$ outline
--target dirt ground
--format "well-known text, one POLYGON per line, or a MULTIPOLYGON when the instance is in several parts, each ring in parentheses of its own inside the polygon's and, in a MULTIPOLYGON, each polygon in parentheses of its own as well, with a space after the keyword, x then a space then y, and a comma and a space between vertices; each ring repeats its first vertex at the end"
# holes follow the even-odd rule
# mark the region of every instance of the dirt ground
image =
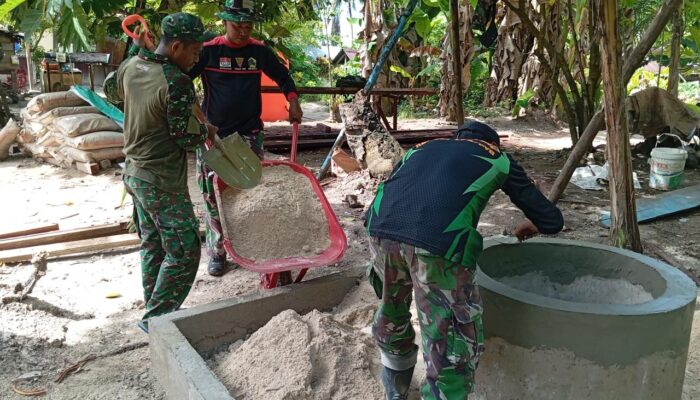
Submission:
MULTIPOLYGON (((150 371, 147 337, 135 326, 143 311, 138 251, 133 249, 49 261, 47 275, 40 280, 27 300, 0 306, 0 399, 24 399, 12 391, 12 379, 33 372, 38 377, 22 387, 46 388, 48 399, 162 399, 163 390, 150 371), (59 384, 54 382, 56 372, 90 355, 99 356, 59 384), (106 298, 109 292, 118 292, 119 298, 106 298)), ((131 213, 131 199, 127 196, 122 206, 121 174, 115 168, 93 176, 40 163, 29 158, 13 157, 0 164, 3 217, 0 224, 2 230, 37 222, 57 222, 66 229, 126 220, 131 213)), ((508 118, 487 119, 501 134, 509 134, 503 145, 545 189, 549 189, 568 153, 562 149, 571 145, 566 131, 545 118, 513 121, 508 118)), ((366 207, 371 200, 374 186, 362 176, 324 180, 324 189, 348 237, 349 247, 344 259, 335 265, 310 271, 309 278, 368 263, 369 253, 362 225, 362 209, 349 207, 344 201, 346 194, 355 194, 366 207)), ((700 212, 696 211, 640 225, 643 239, 658 246, 676 258, 695 275, 700 275, 700 250, 698 232, 700 212)), ((608 203, 608 192, 583 191, 570 184, 560 204, 567 226, 558 237, 606 243, 608 231, 597 222, 608 203)), ((260 290, 258 275, 245 270, 234 270, 219 279, 205 273, 208 258, 203 250, 198 275, 184 307, 192 307, 260 290)), ((484 237, 508 233, 521 220, 522 215, 500 191, 492 198, 479 226, 484 237)), ((683 400, 700 399, 700 314, 695 315, 683 400)), ((0 293, 25 280, 32 271, 30 264, 0 266, 0 293)), ((327 150, 299 153, 300 162, 312 169, 318 169, 327 150)), ((647 187, 648 167, 645 160, 635 160, 635 170, 643 181, 642 197, 656 194, 647 187)), ((190 189, 197 213, 202 216, 202 198, 197 192, 191 159, 190 189)), ((446 125, 437 120, 403 121, 401 129, 446 125)), ((700 171, 686 171, 686 185, 700 182, 700 171)))

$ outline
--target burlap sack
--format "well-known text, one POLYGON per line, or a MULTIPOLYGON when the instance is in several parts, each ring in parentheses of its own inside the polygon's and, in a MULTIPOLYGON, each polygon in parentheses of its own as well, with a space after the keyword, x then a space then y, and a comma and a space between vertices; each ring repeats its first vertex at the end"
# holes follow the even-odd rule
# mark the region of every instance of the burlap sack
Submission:
POLYGON ((94 150, 86 151, 63 145, 59 150, 62 155, 76 162, 85 162, 83 163, 99 162, 105 160, 115 160, 124 158, 123 149, 122 147, 114 147, 94 150))
POLYGON ((12 118, 9 118, 7 123, 4 128, 0 132, 0 160, 8 159, 9 155, 9 149, 11 145, 16 139, 19 134, 20 129, 16 123, 12 118))
POLYGON ((103 131, 89 133, 78 137, 69 137, 62 135, 56 135, 59 142, 62 144, 81 150, 93 150, 117 147, 121 149, 124 145, 124 136, 122 132, 104 131, 103 131))
POLYGON ((70 91, 66 91, 62 92, 57 92, 40 94, 29 101, 26 108, 31 113, 43 113, 58 107, 70 107, 88 105, 85 101, 79 97, 74 93, 70 91))
POLYGON ((101 114, 98 108, 91 106, 79 106, 77 107, 58 107, 39 115, 37 118, 38 121, 46 125, 52 124, 57 118, 70 115, 83 114, 101 114))
POLYGON ((75 114, 56 118, 53 124, 55 130, 68 137, 76 137, 93 132, 104 131, 120 131, 121 129, 115 122, 103 115, 99 114, 75 114))

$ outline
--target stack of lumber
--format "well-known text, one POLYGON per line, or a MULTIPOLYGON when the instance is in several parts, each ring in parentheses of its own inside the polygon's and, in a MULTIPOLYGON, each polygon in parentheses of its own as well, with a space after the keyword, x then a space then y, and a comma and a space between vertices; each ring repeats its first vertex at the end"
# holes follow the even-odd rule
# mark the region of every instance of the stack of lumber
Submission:
POLYGON ((40 252, 46 252, 49 259, 136 246, 140 244, 140 240, 136 234, 128 233, 126 223, 113 223, 69 230, 59 230, 58 224, 41 224, 27 227, 8 232, 0 232, 0 263, 8 263, 29 262, 34 254, 40 252))
POLYGON ((106 168, 114 161, 123 159, 124 136, 120 127, 96 108, 91 106, 71 91, 40 94, 33 98, 22 112, 24 125, 18 139, 25 152, 36 158, 57 165, 74 168, 89 174, 96 174, 101 167, 106 168))

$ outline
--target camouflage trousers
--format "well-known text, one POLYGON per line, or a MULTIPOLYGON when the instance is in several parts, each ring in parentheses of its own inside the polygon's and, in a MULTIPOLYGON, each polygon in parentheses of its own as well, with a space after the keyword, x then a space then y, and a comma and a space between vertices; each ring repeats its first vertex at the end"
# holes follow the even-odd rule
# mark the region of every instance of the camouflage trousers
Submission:
MULTIPOLYGON (((196 155, 196 160, 197 180, 199 189, 203 196, 205 208, 205 230, 207 249, 208 254, 212 258, 225 259, 226 253, 223 244, 223 232, 214 187, 214 173, 203 161, 201 148, 197 146, 196 155)), ((240 135, 251 147, 255 153, 261 160, 263 157, 263 131, 255 131, 250 134, 240 135)))
POLYGON ((445 259, 413 246, 389 240, 370 237, 370 246, 374 259, 371 271, 382 279, 381 289, 375 284, 375 289, 381 297, 381 303, 374 318, 373 334, 379 346, 383 365, 394 370, 406 370, 415 365, 416 357, 415 333, 410 321, 411 315, 410 309, 414 292, 421 334, 423 356, 427 371, 426 378, 421 387, 421 399, 426 400, 466 399, 474 386, 474 376, 480 356, 484 349, 482 309, 478 288, 473 281, 474 269, 445 259))
POLYGON ((200 260, 201 248, 198 225, 188 193, 171 193, 163 191, 149 183, 134 177, 124 176, 124 182, 133 199, 137 231, 141 240, 141 248, 140 252, 142 273, 142 280, 146 310, 143 320, 177 310, 187 297, 195 278, 200 260))

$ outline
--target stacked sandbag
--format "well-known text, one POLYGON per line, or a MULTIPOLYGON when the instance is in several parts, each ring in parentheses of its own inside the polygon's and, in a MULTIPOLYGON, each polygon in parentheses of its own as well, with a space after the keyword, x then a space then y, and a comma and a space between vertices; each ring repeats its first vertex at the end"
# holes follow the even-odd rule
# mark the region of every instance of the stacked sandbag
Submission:
POLYGON ((0 131, 0 160, 6 160, 9 156, 9 149, 11 145, 16 139, 19 134, 20 130, 16 122, 11 118, 10 118, 4 127, 0 131))
POLYGON ((77 163, 98 163, 106 160, 111 161, 123 159, 124 136, 119 125, 101 113, 97 108, 89 106, 76 95, 71 92, 58 92, 38 96, 31 101, 23 112, 24 128, 19 140, 24 144, 25 149, 36 157, 41 158, 51 157, 67 166, 77 163))

